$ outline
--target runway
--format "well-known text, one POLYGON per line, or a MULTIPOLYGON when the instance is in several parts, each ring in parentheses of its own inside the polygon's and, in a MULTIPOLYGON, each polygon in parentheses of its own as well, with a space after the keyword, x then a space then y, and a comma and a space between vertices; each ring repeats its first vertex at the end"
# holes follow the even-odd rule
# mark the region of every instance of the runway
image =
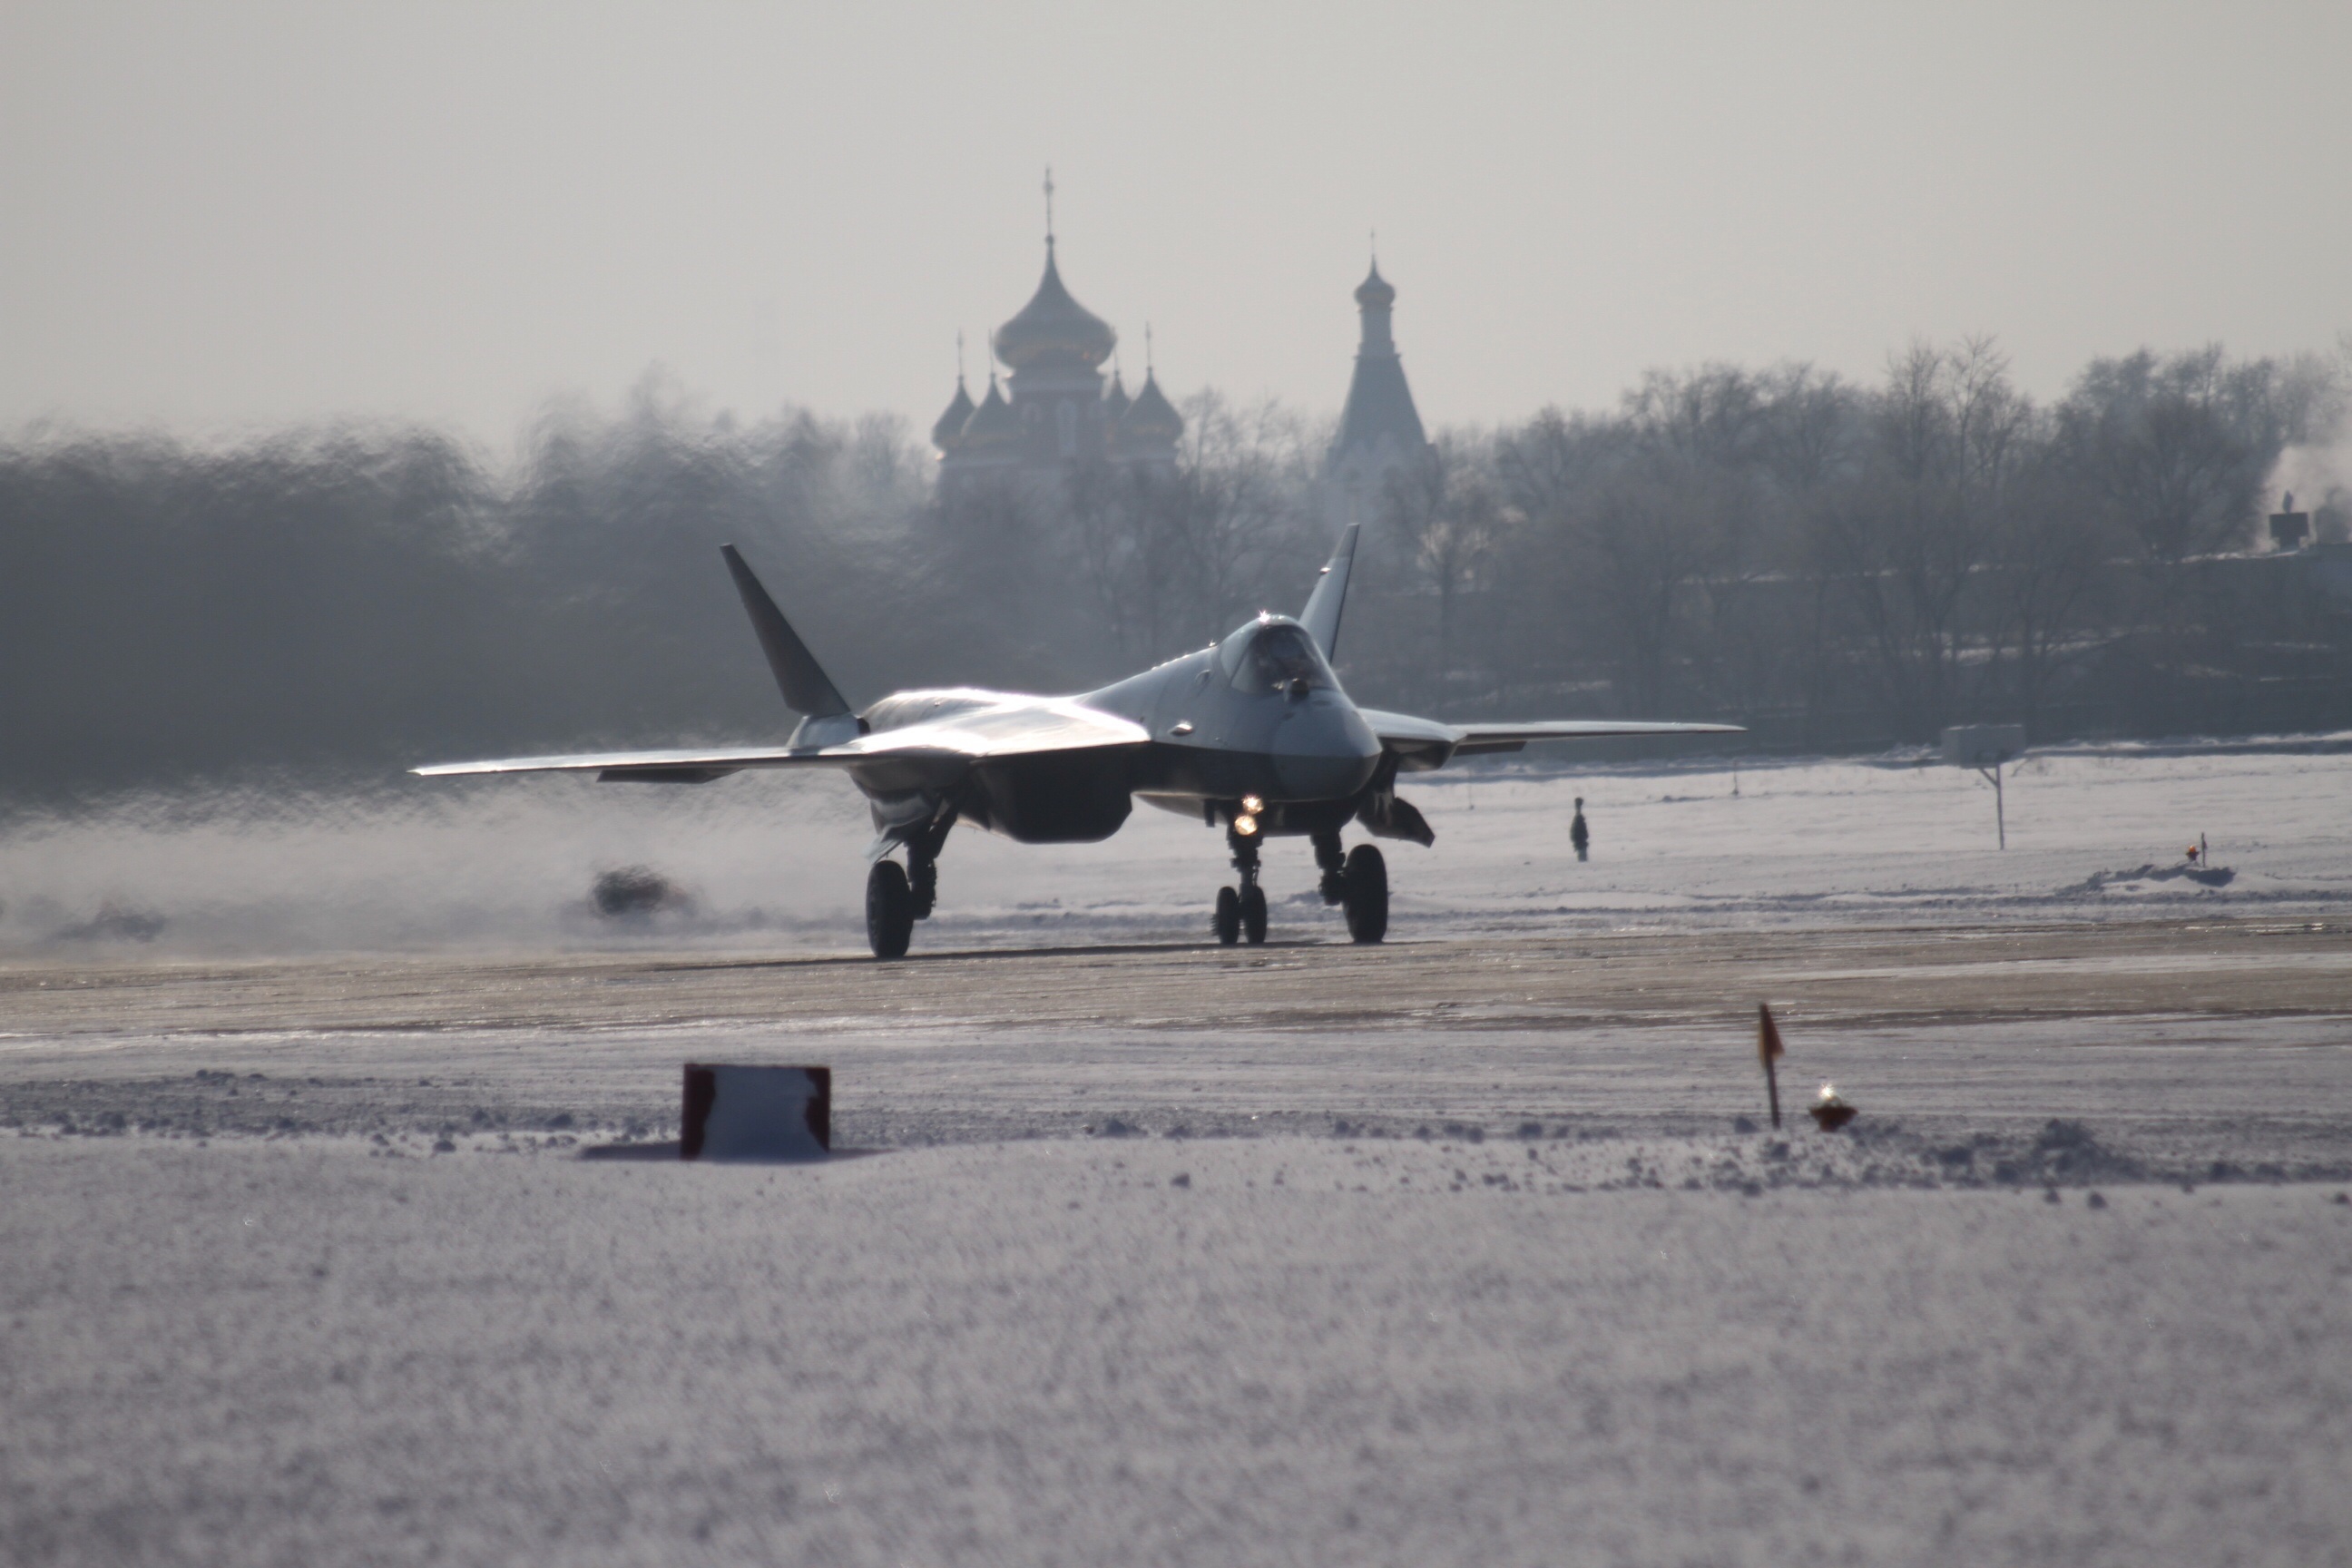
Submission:
MULTIPOLYGON (((2296 1564, 2345 1561, 2352 1525, 2352 955, 2332 839, 2268 850, 2281 892, 2111 895, 2089 909, 1896 886, 1864 916, 1780 902, 1745 917, 1410 911, 1391 945, 1357 950, 1293 905, 1262 950, 1181 941, 1192 845, 1170 838, 1160 913, 1004 911, 930 931, 913 962, 877 966, 811 923, 767 939, 747 925, 534 942, 529 921, 424 950, 308 952, 167 935, 150 951, 29 940, 0 958, 0 1541, 25 1563, 1322 1563, 2296 1564), (674 1137, 681 1062, 819 1061, 835 1068, 837 1141, 868 1157, 775 1169, 581 1157, 674 1137), (1782 1018, 1787 1126, 1769 1127, 1752 1037, 1759 1000, 1782 1018), (1824 1135, 1801 1111, 1823 1079, 1863 1109, 1851 1130, 1824 1135)), ((2083 876, 2052 852, 2027 873, 2052 887, 2083 876)))

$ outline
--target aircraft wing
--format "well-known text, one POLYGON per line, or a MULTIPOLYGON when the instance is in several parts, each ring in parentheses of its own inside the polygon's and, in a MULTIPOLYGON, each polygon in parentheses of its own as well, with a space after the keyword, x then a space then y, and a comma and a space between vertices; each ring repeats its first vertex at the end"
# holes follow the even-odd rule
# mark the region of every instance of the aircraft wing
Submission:
POLYGON ((415 774, 431 777, 547 772, 592 773, 609 782, 703 783, 748 769, 805 766, 832 766, 893 773, 908 784, 951 781, 977 762, 998 758, 1146 742, 1150 736, 1141 726, 1074 703, 1052 699, 990 699, 958 693, 937 719, 920 721, 824 747, 730 747, 535 756, 438 764, 414 769, 415 774))
POLYGON ((1743 727, 1725 724, 1622 721, 1561 721, 1454 725, 1423 718, 1367 709, 1359 710, 1385 746, 1406 769, 1426 770, 1439 767, 1454 756, 1518 752, 1532 742, 1652 735, 1741 733, 1743 727))
POLYGON ((1517 723, 1459 725, 1452 727, 1461 738, 1454 748, 1454 755, 1517 752, 1531 742, 1632 736, 1746 732, 1741 726, 1714 723, 1613 721, 1557 721, 1517 723))

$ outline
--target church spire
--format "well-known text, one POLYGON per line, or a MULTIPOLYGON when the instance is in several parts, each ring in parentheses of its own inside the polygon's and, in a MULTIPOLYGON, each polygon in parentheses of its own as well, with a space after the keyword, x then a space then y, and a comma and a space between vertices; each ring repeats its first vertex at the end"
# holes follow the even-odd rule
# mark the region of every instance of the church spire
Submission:
POLYGON ((1359 453, 1378 466, 1422 451, 1427 438, 1406 380, 1392 334, 1391 319, 1397 290, 1381 275, 1375 254, 1366 277, 1354 292, 1360 317, 1360 347, 1338 437, 1331 452, 1330 466, 1336 471, 1344 466, 1350 453, 1359 453))
POLYGON ((975 411, 975 405, 967 390, 964 362, 964 333, 960 330, 957 335, 957 379, 954 397, 932 428, 931 442, 943 455, 956 451, 961 447, 964 427, 975 411))

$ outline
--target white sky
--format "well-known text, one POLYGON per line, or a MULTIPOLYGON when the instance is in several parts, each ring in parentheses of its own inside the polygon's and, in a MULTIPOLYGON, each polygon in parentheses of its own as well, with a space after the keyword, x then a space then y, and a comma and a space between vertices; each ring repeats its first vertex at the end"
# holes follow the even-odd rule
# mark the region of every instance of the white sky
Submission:
POLYGON ((220 434, 294 418, 392 416, 450 424, 499 447, 551 395, 614 404, 653 365, 709 405, 756 416, 789 401, 835 415, 893 409, 927 426, 951 389, 958 327, 978 342, 1027 298, 1041 261, 1041 169, 1055 165, 1066 279, 1119 331, 1131 373, 1151 320, 1166 383, 1336 412, 1348 375, 1367 230, 1377 225, 1410 377, 1433 425, 1523 416, 1546 404, 1603 406, 1646 367, 1795 357, 1868 378, 1913 334, 2000 333, 2029 390, 2053 394, 2089 354, 2221 341, 2241 353, 2326 350, 2352 321, 2352 5, 977 5, 47 4, 8 0, 0 34, 0 432, 40 417, 220 434))

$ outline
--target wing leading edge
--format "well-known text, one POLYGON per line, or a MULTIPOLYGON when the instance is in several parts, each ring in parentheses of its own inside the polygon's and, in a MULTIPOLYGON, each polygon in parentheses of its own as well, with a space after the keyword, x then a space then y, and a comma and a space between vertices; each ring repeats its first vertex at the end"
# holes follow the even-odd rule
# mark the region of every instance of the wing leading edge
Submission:
POLYGON ((1621 721, 1561 721, 1454 725, 1418 717, 1366 709, 1359 710, 1385 747, 1407 768, 1424 770, 1441 767, 1453 757, 1519 752, 1529 742, 1636 736, 1745 733, 1742 726, 1714 723, 1621 721))
POLYGON ((836 745, 735 747, 549 755, 437 764, 411 770, 419 776, 436 777, 551 772, 593 773, 609 782, 701 783, 749 769, 809 766, 898 765, 946 778, 979 762, 1044 753, 1143 743, 1149 737, 1143 727, 1069 701, 963 691, 936 694, 941 716, 868 734, 836 745))

